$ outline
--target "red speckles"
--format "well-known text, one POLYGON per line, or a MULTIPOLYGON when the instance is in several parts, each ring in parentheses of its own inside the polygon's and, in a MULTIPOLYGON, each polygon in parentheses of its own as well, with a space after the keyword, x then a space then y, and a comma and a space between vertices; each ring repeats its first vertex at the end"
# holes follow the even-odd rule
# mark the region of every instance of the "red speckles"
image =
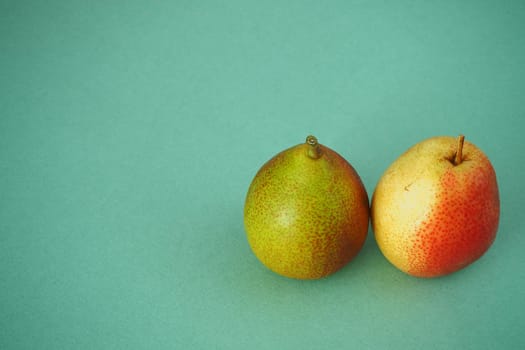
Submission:
POLYGON ((454 168, 450 168, 441 179, 440 186, 441 190, 437 198, 439 204, 435 206, 418 228, 409 251, 409 273, 423 277, 432 277, 447 274, 463 268, 477 259, 489 248, 495 237, 499 216, 499 200, 497 187, 492 168, 486 169, 480 168, 475 171, 463 173, 454 168))

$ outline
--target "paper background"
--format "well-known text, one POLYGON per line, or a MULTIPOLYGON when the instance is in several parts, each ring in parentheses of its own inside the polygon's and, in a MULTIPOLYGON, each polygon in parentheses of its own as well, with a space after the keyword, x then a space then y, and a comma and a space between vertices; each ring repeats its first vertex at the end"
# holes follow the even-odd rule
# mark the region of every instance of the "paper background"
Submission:
POLYGON ((103 1, 2 1, 0 11, 0 349, 513 349, 524 348, 525 240, 522 209, 524 188, 525 46, 525 6, 523 1, 323 1, 103 1), (245 238, 242 215, 245 193, 257 169, 277 152, 304 141, 309 133, 341 154, 358 170, 371 197, 375 184, 388 165, 410 146, 430 136, 462 134, 488 154, 497 172, 501 198, 501 220, 496 243, 477 263, 455 274, 434 280, 415 279, 398 271, 381 256, 370 230, 367 243, 357 258, 337 274, 319 281, 296 281, 277 276, 263 267, 251 252, 245 238))

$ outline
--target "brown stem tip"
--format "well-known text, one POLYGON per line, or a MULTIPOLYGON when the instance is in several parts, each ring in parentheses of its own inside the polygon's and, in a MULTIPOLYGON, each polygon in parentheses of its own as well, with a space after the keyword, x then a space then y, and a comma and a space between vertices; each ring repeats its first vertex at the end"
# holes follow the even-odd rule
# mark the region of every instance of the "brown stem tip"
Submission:
POLYGON ((312 135, 308 135, 306 139, 306 144, 307 144, 311 147, 308 147, 308 156, 313 159, 318 159, 321 155, 321 150, 320 146, 316 137, 312 135))
POLYGON ((463 148, 465 136, 460 134, 458 137, 457 149, 454 160, 454 164, 457 165, 461 164, 462 160, 463 160, 463 156, 462 151, 463 153, 463 148))

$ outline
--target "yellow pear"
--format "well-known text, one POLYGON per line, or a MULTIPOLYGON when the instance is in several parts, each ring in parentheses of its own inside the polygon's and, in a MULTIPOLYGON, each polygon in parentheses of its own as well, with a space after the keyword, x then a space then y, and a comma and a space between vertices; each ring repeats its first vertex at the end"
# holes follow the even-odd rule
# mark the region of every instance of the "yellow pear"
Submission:
POLYGON ((495 171, 486 155, 472 143, 464 141, 463 135, 457 138, 443 136, 431 138, 414 145, 390 165, 377 184, 372 200, 371 212, 373 229, 378 246, 384 255, 394 266, 411 275, 421 277, 435 277, 449 274, 463 268, 480 258, 488 249, 494 241, 498 226, 500 206, 498 188, 495 171))

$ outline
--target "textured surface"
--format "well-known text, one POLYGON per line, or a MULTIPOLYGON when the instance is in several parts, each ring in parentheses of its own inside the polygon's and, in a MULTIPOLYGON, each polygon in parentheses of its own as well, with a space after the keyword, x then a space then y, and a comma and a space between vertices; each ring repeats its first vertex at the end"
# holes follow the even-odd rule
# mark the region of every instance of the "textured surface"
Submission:
POLYGON ((373 225, 376 240, 383 253, 395 266, 412 275, 424 277, 435 277, 456 271, 478 259, 490 246, 494 240, 498 226, 500 205, 496 175, 490 161, 482 151, 469 142, 465 142, 463 149, 463 161, 456 166, 451 162, 457 149, 456 137, 435 137, 422 141, 405 152, 388 168, 376 186, 372 201, 373 225))
POLYGON ((244 349, 467 349, 525 349, 525 256, 525 230, 523 210, 525 151, 525 1, 312 0, 149 1, 2 0, 0 8, 0 349, 9 349, 244 349), (464 134, 488 155, 497 171, 501 198, 501 218, 496 241, 480 260, 455 274, 436 279, 417 279, 400 272, 381 255, 370 230, 364 247, 352 262, 335 274, 317 281, 299 281, 281 277, 265 268, 251 252, 243 226, 243 205, 250 182, 261 165, 281 150, 301 142, 310 133, 350 161, 360 175, 370 196, 382 172, 408 147, 430 136, 464 134))
POLYGON ((339 270, 355 256, 363 246, 367 235, 369 219, 369 206, 367 194, 359 176, 349 163, 332 149, 319 145, 320 155, 314 159, 309 156, 312 146, 305 144, 301 144, 280 153, 264 164, 255 177, 248 191, 245 207, 245 226, 249 242, 253 251, 262 262, 273 271, 289 277, 305 279, 314 279, 326 276, 339 270))

